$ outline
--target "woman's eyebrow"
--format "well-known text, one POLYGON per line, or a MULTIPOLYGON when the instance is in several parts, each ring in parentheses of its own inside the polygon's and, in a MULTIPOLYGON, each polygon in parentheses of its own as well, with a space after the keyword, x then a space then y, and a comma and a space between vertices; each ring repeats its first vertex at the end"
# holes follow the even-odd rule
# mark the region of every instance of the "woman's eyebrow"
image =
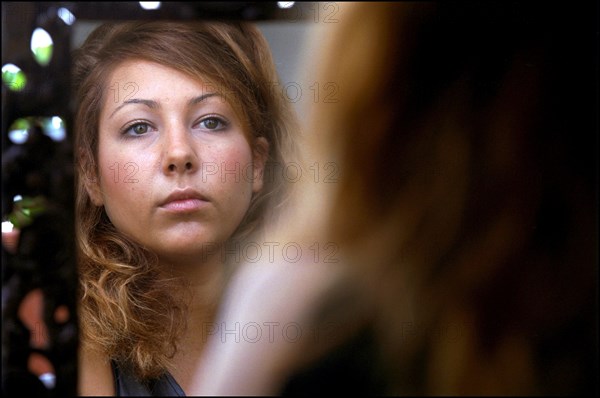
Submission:
MULTIPOLYGON (((118 111, 126 105, 133 104, 143 104, 147 106, 152 109, 156 109, 160 108, 160 104, 157 101, 144 99, 139 99, 133 98, 135 99, 130 99, 125 101, 114 110, 109 117, 109 119, 118 111)), ((221 96, 217 93, 208 93, 193 98, 189 100, 187 105, 190 106, 194 105, 207 99, 214 96, 221 96)))
POLYGON ((191 106, 203 101, 208 98, 215 96, 220 96, 220 94, 215 92, 213 93, 207 93, 193 98, 188 101, 188 106, 191 106))
POLYGON ((114 110, 109 117, 109 119, 118 111, 126 105, 131 104, 140 104, 140 103, 145 105, 152 109, 155 109, 160 108, 160 104, 158 102, 151 100, 141 99, 137 99, 133 98, 135 99, 130 99, 125 101, 114 110))

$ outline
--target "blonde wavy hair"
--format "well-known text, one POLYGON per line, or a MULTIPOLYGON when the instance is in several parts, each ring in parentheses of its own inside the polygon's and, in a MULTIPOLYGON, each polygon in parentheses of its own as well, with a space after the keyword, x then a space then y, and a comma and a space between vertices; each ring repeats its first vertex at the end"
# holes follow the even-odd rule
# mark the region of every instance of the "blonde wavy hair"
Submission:
POLYGON ((276 216, 278 208, 286 196, 286 184, 281 171, 295 153, 291 136, 297 125, 289 103, 272 88, 278 77, 267 42, 256 26, 241 22, 166 22, 153 21, 104 24, 95 30, 75 53, 74 78, 77 106, 75 125, 76 146, 79 161, 77 178, 76 221, 80 283, 80 319, 83 343, 94 347, 118 363, 130 366, 141 380, 156 377, 164 372, 176 350, 177 338, 185 327, 186 306, 182 300, 174 298, 168 291, 177 280, 162 277, 156 256, 118 231, 110 221, 103 208, 93 204, 85 188, 85 179, 98 177, 97 161, 99 116, 107 89, 106 85, 111 72, 124 61, 135 59, 149 61, 173 68, 214 87, 223 93, 243 122, 252 150, 257 137, 263 137, 269 142, 263 189, 253 196, 247 213, 231 239, 242 239, 259 230, 266 221, 276 216))

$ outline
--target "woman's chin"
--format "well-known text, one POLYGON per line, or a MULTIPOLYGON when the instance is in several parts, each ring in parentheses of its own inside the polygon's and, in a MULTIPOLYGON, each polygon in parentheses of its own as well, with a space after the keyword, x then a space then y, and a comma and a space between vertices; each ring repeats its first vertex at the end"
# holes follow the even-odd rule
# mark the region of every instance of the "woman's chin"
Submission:
POLYGON ((161 248, 155 248, 154 251, 158 254, 161 259, 173 261, 180 263, 203 263, 209 261, 213 261, 217 258, 225 258, 227 254, 223 248, 223 241, 214 239, 180 239, 169 243, 163 244, 161 248))

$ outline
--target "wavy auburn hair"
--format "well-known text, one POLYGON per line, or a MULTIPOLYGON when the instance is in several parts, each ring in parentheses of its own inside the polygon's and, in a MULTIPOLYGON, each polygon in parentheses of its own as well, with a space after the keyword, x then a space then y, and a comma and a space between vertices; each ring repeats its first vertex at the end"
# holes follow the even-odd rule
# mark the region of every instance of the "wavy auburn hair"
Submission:
POLYGON ((176 349, 177 336, 185 326, 185 304, 171 296, 168 289, 176 281, 161 277, 156 256, 116 230, 102 207, 94 206, 86 190, 84 179, 99 176, 97 163, 99 115, 106 94, 109 75, 117 67, 127 60, 146 60, 176 69, 217 89, 230 103, 242 122, 249 142, 254 151, 257 137, 264 137, 269 143, 263 189, 253 196, 247 214, 234 234, 235 239, 241 239, 258 230, 276 211, 285 196, 286 188, 281 170, 294 151, 291 139, 296 123, 289 103, 272 88, 278 77, 267 42, 258 29, 251 24, 239 22, 166 22, 152 21, 104 24, 96 29, 75 53, 74 78, 77 106, 75 125, 76 145, 79 155, 76 210, 81 300, 80 311, 83 343, 92 345, 119 363, 129 365, 141 379, 156 377, 163 373, 176 349))

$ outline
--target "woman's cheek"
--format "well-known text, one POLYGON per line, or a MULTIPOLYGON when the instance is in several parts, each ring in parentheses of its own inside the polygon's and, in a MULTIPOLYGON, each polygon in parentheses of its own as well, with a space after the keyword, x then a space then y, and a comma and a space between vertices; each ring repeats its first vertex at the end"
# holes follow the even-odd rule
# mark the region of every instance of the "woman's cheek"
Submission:
POLYGON ((132 157, 124 156, 119 156, 106 160, 101 163, 101 186, 103 193, 105 206, 109 214, 124 216, 133 211, 132 207, 143 207, 144 201, 152 198, 152 189, 150 167, 144 158, 132 160, 132 157))
POLYGON ((232 144, 230 147, 225 148, 219 153, 214 156, 214 161, 218 163, 220 178, 223 183, 248 183, 252 178, 252 160, 250 147, 243 137, 238 137, 232 144))

